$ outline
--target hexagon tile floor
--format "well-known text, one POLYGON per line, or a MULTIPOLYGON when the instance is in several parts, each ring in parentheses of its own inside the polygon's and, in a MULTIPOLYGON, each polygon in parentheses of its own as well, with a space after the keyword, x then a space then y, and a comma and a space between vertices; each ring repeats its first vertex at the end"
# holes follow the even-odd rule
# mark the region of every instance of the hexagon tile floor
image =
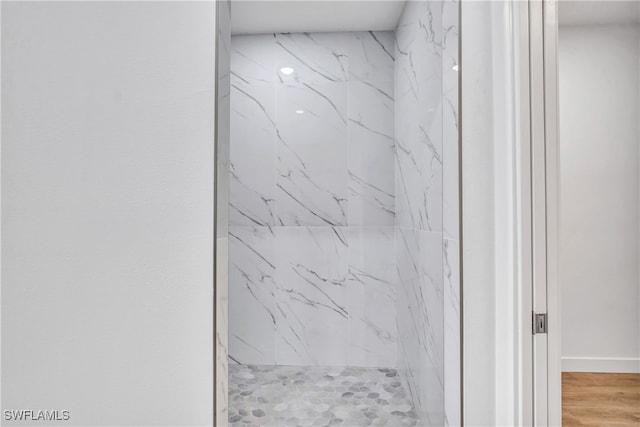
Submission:
POLYGON ((231 427, 243 427, 260 426, 264 427, 331 426, 353 427, 358 426, 380 426, 397 427, 418 425, 417 416, 404 390, 394 369, 317 367, 229 365, 229 421, 231 427))

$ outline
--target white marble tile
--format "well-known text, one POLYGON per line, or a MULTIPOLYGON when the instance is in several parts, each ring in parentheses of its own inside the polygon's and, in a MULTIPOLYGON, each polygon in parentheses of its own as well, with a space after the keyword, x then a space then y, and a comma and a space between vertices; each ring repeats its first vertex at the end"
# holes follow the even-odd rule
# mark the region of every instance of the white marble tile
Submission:
POLYGON ((395 57, 396 77, 399 84, 396 97, 412 96, 415 100, 420 102, 420 115, 430 121, 429 116, 433 115, 434 107, 440 103, 441 89, 441 9, 440 2, 407 1, 396 32, 395 57))
POLYGON ((347 225, 348 172, 347 167, 347 126, 346 83, 305 83, 303 84, 279 84, 277 88, 277 116, 278 130, 277 153, 277 192, 276 196, 277 224, 282 225, 347 225))
POLYGON ((398 367, 403 383, 416 407, 419 407, 419 400, 420 396, 418 387, 419 383, 420 349, 418 337, 418 309, 419 295, 418 291, 420 271, 418 259, 419 253, 419 245, 418 232, 412 228, 396 227, 396 234, 397 304, 398 352, 398 367))
POLYGON ((229 362, 228 353, 229 332, 228 299, 228 237, 216 238, 216 309, 215 313, 216 319, 215 342, 216 366, 216 417, 219 421, 219 425, 227 425, 228 411, 229 406, 228 397, 229 384, 228 373, 228 366, 229 362))
POLYGON ((416 316, 417 312, 415 291, 419 282, 419 266, 418 262, 419 246, 418 235, 414 227, 416 220, 413 216, 416 209, 412 207, 418 203, 412 191, 416 186, 416 179, 410 166, 418 167, 410 143, 417 138, 410 136, 415 133, 417 119, 418 97, 415 81, 415 76, 411 67, 411 48, 417 33, 417 15, 413 12, 414 6, 413 2, 406 2, 395 33, 396 37, 394 54, 395 58, 395 86, 394 90, 395 104, 395 215, 397 228, 396 235, 397 271, 398 353, 398 364, 399 372, 414 405, 418 407, 419 392, 418 387, 419 348, 417 322, 416 316))
POLYGON ((458 64, 458 2, 454 0, 442 2, 443 40, 443 53, 442 57, 443 77, 443 218, 443 231, 446 238, 459 239, 459 180, 458 137, 458 72, 455 68, 458 64))
POLYGON ((283 82, 333 82, 346 81, 348 64, 348 32, 338 32, 336 33, 288 33, 276 35, 276 67, 279 80, 283 82), (280 70, 285 67, 294 70, 289 75, 280 70))
POLYGON ((407 1, 396 31, 395 58, 395 154, 395 186, 397 238, 398 286, 399 363, 400 371, 421 419, 420 425, 444 425, 444 308, 442 236, 443 224, 443 168, 444 148, 442 143, 444 134, 443 77, 442 46, 443 38, 441 2, 407 1))
MULTIPOLYGON (((434 121, 427 130, 422 126, 415 126, 413 122, 397 133, 396 144, 396 179, 395 183, 396 193, 396 215, 400 226, 411 226, 419 230, 440 231, 442 227, 442 167, 441 142, 441 122, 434 121)), ((403 127, 402 120, 397 120, 396 127, 403 127)))
POLYGON ((369 31, 365 32, 349 32, 349 57, 348 65, 349 71, 349 80, 358 81, 384 81, 393 77, 394 63, 394 33, 391 31, 369 31))
MULTIPOLYGON (((418 184, 420 176, 420 168, 417 164, 421 157, 416 154, 417 149, 413 146, 416 140, 417 128, 417 100, 411 94, 403 96, 396 95, 395 115, 395 126, 394 157, 395 165, 394 172, 395 178, 394 182, 395 192, 395 219, 397 226, 413 228, 419 219, 417 207, 421 197, 421 190, 418 184)), ((396 94, 402 90, 402 85, 409 82, 407 78, 399 77, 396 81, 396 94)))
POLYGON ((400 58, 404 57, 408 58, 410 48, 417 35, 417 26, 418 18, 416 6, 417 6, 416 1, 405 1, 405 4, 397 25, 394 32, 395 39, 394 44, 394 53, 396 72, 397 70, 397 65, 401 62, 400 58))
POLYGON ((230 202, 230 223, 234 225, 275 225, 276 176, 275 172, 276 162, 275 87, 275 83, 253 83, 243 86, 233 85, 231 96, 231 121, 230 202))
POLYGON ((443 425, 443 323, 442 260, 442 238, 440 233, 399 228, 397 233, 398 295, 399 368, 406 386, 409 390, 416 409, 424 425, 443 425))
POLYGON ((348 356, 349 366, 374 367, 396 367, 397 340, 395 272, 395 234, 393 226, 386 227, 347 227, 349 247, 348 251, 349 269, 347 282, 349 319, 348 356))
MULTIPOLYGON (((442 120, 440 115, 437 120, 431 123, 429 128, 419 127, 419 143, 426 147, 425 152, 422 157, 423 161, 422 184, 424 191, 423 201, 420 212, 422 220, 419 229, 437 232, 442 232, 442 220, 443 175, 442 148, 442 120)), ((436 110, 441 113, 439 106, 436 110)))
POLYGON ((396 231, 396 238, 397 278, 399 285, 406 283, 417 281, 420 276, 419 251, 418 230, 404 227, 398 227, 396 231))
POLYGON ((458 0, 444 0, 441 5, 442 21, 442 56, 443 78, 447 77, 444 82, 443 87, 445 93, 454 90, 457 92, 458 84, 458 71, 453 68, 459 64, 458 56, 459 52, 459 32, 458 28, 459 22, 458 7, 458 0))
POLYGON ((461 426, 460 367, 460 279, 459 241, 445 239, 443 247, 444 257, 444 356, 445 363, 444 368, 444 390, 445 426, 461 426))
POLYGON ((234 35, 231 39, 231 62, 232 84, 240 86, 247 84, 258 82, 269 83, 275 83, 277 79, 275 63, 276 63, 276 39, 274 34, 262 34, 260 35, 234 35))
POLYGON ((451 244, 442 242, 442 233, 451 238, 458 217, 446 200, 457 200, 457 152, 450 142, 457 138, 457 78, 451 61, 457 61, 457 28, 454 21, 456 2, 409 2, 400 22, 394 48, 392 33, 286 34, 245 37, 233 54, 241 70, 233 76, 236 87, 271 106, 263 109, 247 96, 236 118, 247 145, 231 163, 239 178, 233 184, 246 216, 231 213, 243 230, 261 230, 263 234, 246 231, 246 255, 232 256, 232 283, 268 282, 276 294, 261 293, 256 299, 247 286, 237 288, 237 313, 244 311, 240 330, 248 343, 233 340, 235 320, 232 316, 232 356, 261 361, 261 353, 271 345, 274 363, 289 365, 338 365, 383 366, 396 362, 405 387, 422 419, 420 425, 442 425, 446 422, 455 426, 460 403, 454 398, 459 380, 459 303, 445 284, 460 281, 449 274, 450 255, 442 256, 451 244), (254 87, 278 80, 272 98, 254 87), (273 298, 275 327, 260 302, 273 298), (286 65, 294 70, 288 77, 278 70, 286 65), (273 145, 262 144, 265 135, 272 135, 273 145), (251 38, 261 38, 261 45, 248 43, 251 38), (236 257, 242 268, 233 267, 236 257), (274 255, 261 257, 273 249, 274 255))
MULTIPOLYGON (((216 157, 216 181, 217 190, 216 201, 218 205, 216 212, 217 237, 227 236, 229 223, 230 152, 230 91, 231 93, 229 58, 230 42, 229 23, 221 23, 219 30, 219 53, 217 101, 216 112, 218 124, 217 128, 216 157)), ((221 15, 223 9, 228 9, 228 1, 221 2, 221 15)))
POLYGON ((457 104, 457 101, 451 101, 445 97, 443 124, 443 231, 446 237, 456 239, 459 237, 459 228, 460 224, 459 211, 459 168, 458 145, 458 133, 455 121, 453 103, 457 104))
POLYGON ((335 366, 348 366, 348 319, 346 279, 348 270, 347 259, 348 252, 347 235, 344 227, 276 227, 276 281, 277 285, 276 334, 276 363, 280 365, 335 366))
POLYGON ((395 204, 394 189, 394 121, 393 80, 374 83, 348 82, 348 123, 349 137, 348 146, 349 180, 348 219, 350 225, 393 225, 395 220, 394 208, 395 204))
POLYGON ((395 90, 396 148, 396 209, 397 223, 402 226, 411 226, 421 230, 440 231, 442 227, 442 86, 442 74, 440 52, 440 32, 434 29, 439 28, 440 12, 437 2, 408 2, 401 20, 399 38, 396 48, 396 86, 395 90))
POLYGON ((421 269, 420 292, 421 302, 420 347, 420 374, 421 382, 420 387, 422 407, 422 418, 427 425, 442 426, 444 417, 443 411, 444 399, 444 362, 443 297, 443 273, 442 234, 426 231, 419 231, 419 238, 420 264, 421 269))
POLYGON ((275 235, 272 228, 261 226, 256 227, 232 226, 230 230, 230 241, 229 254, 230 258, 229 287, 229 320, 232 327, 229 339, 229 357, 232 362, 243 364, 275 364, 275 276, 276 272, 275 255, 275 235))
POLYGON ((418 77, 416 81, 418 96, 418 114, 416 139, 412 147, 420 147, 415 153, 419 156, 422 166, 422 175, 418 185, 424 189, 422 202, 419 206, 417 211, 418 221, 417 228, 422 230, 437 231, 442 231, 442 72, 441 61, 440 2, 419 2, 418 8, 425 9, 419 13, 418 23, 419 27, 418 37, 412 46, 412 69, 418 77))
POLYGON ((460 369, 460 301, 459 227, 460 223, 459 212, 459 201, 458 116, 458 72, 455 68, 458 64, 458 13, 459 3, 455 0, 449 0, 442 3, 442 38, 443 52, 442 56, 443 78, 443 155, 444 159, 443 194, 443 231, 445 239, 443 243, 444 295, 444 417, 444 426, 461 426, 460 369))

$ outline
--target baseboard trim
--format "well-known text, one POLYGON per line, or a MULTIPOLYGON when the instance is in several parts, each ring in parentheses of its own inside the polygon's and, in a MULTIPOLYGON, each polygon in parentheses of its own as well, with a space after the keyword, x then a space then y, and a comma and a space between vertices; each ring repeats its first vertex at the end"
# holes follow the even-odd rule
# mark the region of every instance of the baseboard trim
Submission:
POLYGON ((592 372, 615 373, 640 373, 640 358, 601 358, 579 357, 562 357, 562 372, 592 372))

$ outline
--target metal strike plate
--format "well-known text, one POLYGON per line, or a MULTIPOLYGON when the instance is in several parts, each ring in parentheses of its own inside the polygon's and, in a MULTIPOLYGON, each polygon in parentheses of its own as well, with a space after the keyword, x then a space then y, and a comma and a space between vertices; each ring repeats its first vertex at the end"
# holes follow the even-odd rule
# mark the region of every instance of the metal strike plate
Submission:
POLYGON ((547 333, 547 317, 546 313, 533 313, 533 333, 536 334, 540 334, 547 333))

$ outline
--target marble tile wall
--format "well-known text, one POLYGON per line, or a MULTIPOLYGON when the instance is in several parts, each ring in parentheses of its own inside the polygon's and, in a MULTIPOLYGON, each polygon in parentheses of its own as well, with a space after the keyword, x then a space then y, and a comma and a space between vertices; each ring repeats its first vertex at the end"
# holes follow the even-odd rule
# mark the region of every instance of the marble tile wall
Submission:
POLYGON ((230 353, 230 363, 271 365, 395 367, 397 339, 395 303, 394 90, 394 32, 255 34, 232 37, 230 205, 229 255, 230 271, 230 353))
POLYGON ((423 425, 460 425, 460 360, 458 194, 458 1, 436 2, 408 1, 395 32, 280 34, 232 37, 231 139, 229 236, 230 280, 230 363, 259 364, 397 367, 423 425), (293 70, 289 75, 280 71, 286 66, 293 70))
POLYGON ((398 350, 398 369, 423 425, 459 425, 459 403, 456 375, 459 371, 459 331, 458 310, 457 239, 458 222, 457 153, 457 62, 457 1, 434 2, 407 1, 396 31, 395 58, 395 93, 396 165, 395 169, 397 274, 398 350))
POLYGON ((460 226, 459 209, 459 166, 458 145, 459 135, 458 92, 459 84, 457 67, 459 63, 459 2, 455 0, 445 0, 442 4, 442 29, 443 33, 442 46, 443 92, 443 236, 444 308, 444 407, 445 414, 444 426, 461 426, 461 399, 460 344, 461 340, 460 295, 459 230, 460 226))
POLYGON ((444 373, 442 241, 443 142, 442 133, 443 102, 442 93, 442 6, 440 2, 407 1, 396 31, 395 62, 396 178, 395 182, 396 200, 398 299, 398 324, 399 336, 398 369, 423 425, 442 425, 444 418, 444 373))

